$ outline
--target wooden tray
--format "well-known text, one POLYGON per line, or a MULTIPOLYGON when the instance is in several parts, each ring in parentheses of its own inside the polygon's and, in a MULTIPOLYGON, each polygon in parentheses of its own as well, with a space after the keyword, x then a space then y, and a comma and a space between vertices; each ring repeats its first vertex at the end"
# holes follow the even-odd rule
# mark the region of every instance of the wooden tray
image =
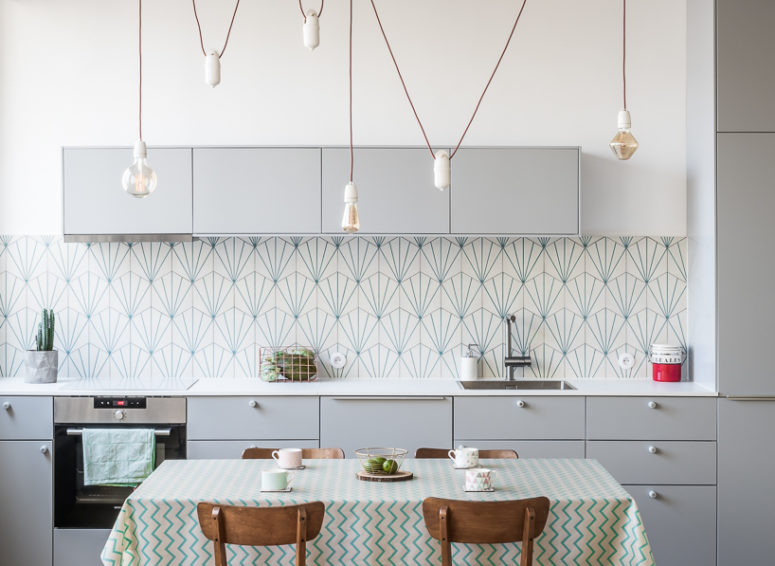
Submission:
POLYGON ((362 471, 358 471, 356 474, 357 479, 364 481, 377 482, 398 482, 412 479, 413 475, 412 471, 406 471, 402 470, 390 475, 378 474, 373 474, 362 471))

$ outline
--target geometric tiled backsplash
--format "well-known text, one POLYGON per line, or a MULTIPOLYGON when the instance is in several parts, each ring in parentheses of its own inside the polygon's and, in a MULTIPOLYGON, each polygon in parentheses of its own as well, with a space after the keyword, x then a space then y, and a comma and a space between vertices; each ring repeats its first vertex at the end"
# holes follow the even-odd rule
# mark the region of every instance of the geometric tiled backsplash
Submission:
POLYGON ((592 377, 623 378, 648 376, 647 350, 650 343, 686 344, 687 238, 660 237, 503 238, 461 237, 289 237, 209 238, 191 243, 136 243, 66 244, 54 236, 0 236, 0 377, 20 374, 23 351, 32 346, 40 309, 52 307, 57 315, 55 347, 60 351, 60 375, 89 377, 180 376, 211 377, 256 376, 259 346, 303 344, 318 350, 321 375, 333 377, 456 377, 463 344, 477 343, 482 376, 502 376, 507 315, 517 316, 513 336, 514 353, 532 356, 533 366, 517 371, 528 377, 592 377), (343 370, 331 369, 328 356, 336 350, 348 356, 343 370), (619 369, 618 357, 623 351, 635 355, 635 366, 630 370, 619 369))

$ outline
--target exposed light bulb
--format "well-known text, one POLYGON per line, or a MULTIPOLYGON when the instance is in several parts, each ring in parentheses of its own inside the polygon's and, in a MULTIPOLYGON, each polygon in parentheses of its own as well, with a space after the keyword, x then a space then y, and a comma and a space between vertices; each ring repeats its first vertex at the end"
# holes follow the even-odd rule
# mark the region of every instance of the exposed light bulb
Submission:
POLYGON ((358 198, 357 186, 354 182, 350 182, 346 185, 344 199, 345 207, 342 222, 342 230, 349 233, 357 232, 360 228, 360 224, 357 206, 358 198))
POLYGON ((434 186, 442 192, 450 186, 450 157, 448 152, 443 150, 435 152, 434 167, 434 186))
POLYGON ((625 110, 620 110, 618 114, 618 131, 609 144, 613 152, 619 160, 626 160, 630 159, 639 146, 637 141, 631 132, 631 120, 629 111, 625 110))
POLYGON ((214 49, 209 51, 205 58, 205 82, 214 88, 216 86, 220 83, 221 68, 219 52, 214 49))
POLYGON ((314 50, 319 44, 319 21, 318 14, 313 8, 307 11, 303 27, 303 37, 304 45, 310 50, 314 50))
POLYGON ((126 169, 122 177, 122 185, 124 190, 131 196, 137 198, 144 198, 153 193, 157 185, 157 177, 155 172, 147 165, 147 150, 145 142, 140 139, 135 142, 134 151, 134 161, 130 167, 126 169))

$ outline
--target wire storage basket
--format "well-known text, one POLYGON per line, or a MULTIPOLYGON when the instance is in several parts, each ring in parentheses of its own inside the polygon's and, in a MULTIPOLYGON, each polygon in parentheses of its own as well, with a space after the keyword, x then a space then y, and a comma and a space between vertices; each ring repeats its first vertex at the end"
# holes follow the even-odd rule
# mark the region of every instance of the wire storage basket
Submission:
POLYGON ((317 380, 317 356, 312 348, 301 346, 291 346, 287 347, 260 347, 259 352, 259 372, 262 379, 269 382, 282 381, 303 382, 317 380))

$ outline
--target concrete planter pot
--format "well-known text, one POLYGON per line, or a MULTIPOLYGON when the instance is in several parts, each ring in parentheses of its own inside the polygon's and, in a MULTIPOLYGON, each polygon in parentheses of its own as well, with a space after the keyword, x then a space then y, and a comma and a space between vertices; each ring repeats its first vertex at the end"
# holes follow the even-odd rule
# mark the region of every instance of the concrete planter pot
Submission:
POLYGON ((24 363, 24 383, 55 383, 57 379, 58 369, 58 351, 41 351, 29 350, 25 352, 24 363))

